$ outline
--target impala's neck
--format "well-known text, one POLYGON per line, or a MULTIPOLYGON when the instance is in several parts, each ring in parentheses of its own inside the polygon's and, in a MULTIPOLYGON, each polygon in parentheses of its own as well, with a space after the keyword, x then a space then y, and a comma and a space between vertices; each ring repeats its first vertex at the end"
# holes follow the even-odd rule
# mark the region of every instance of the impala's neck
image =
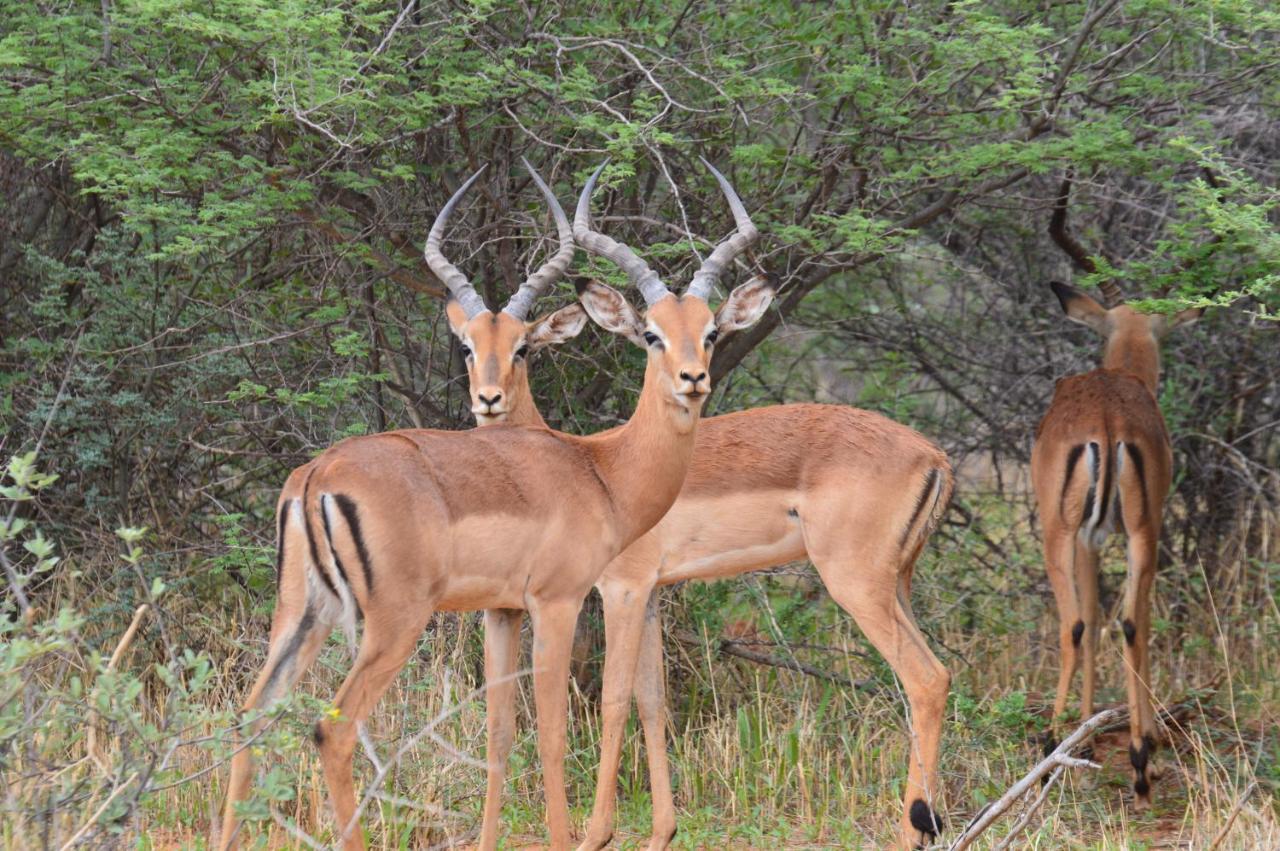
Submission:
POLYGON ((598 471, 613 498, 623 545, 628 545, 649 530, 664 516, 679 494, 692 457, 698 415, 677 404, 661 379, 660 368, 651 361, 645 372, 644 386, 631 419, 623 426, 584 438, 594 454, 598 471))
POLYGON ((1103 358, 1103 368, 1123 370, 1136 376, 1156 395, 1159 375, 1159 349, 1158 344, 1151 332, 1145 328, 1139 329, 1122 328, 1108 338, 1103 358))
POLYGON ((523 380, 515 382, 515 386, 512 390, 507 416, 505 420, 507 424, 526 427, 548 427, 546 422, 537 408, 533 397, 526 373, 523 380))

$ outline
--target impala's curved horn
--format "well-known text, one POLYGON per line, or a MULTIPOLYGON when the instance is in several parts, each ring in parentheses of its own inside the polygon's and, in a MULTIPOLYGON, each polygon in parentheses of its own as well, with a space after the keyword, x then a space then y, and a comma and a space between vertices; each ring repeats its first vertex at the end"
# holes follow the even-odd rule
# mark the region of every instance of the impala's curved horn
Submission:
POLYGON ((439 248, 447 222, 457 204, 488 167, 482 167, 460 186, 439 213, 428 235, 424 251, 424 258, 432 272, 441 280, 466 313, 468 319, 488 309, 483 300, 463 273, 446 259, 439 248))
POLYGON ((550 188, 526 159, 522 157, 521 161, 546 200, 557 225, 559 246, 555 254, 527 279, 511 297, 502 310, 518 319, 525 319, 535 301, 564 276, 574 255, 575 247, 573 229, 563 209, 550 188))
POLYGON ((735 231, 718 244, 694 275, 686 290, 686 294, 709 300, 713 286, 721 274, 728 265, 758 239, 759 232, 752 222, 740 198, 728 180, 705 158, 699 158, 716 179, 722 189, 734 218, 736 227, 735 231))
POLYGON ((1099 283, 1099 288, 1103 296, 1105 306, 1109 309, 1113 308, 1123 303, 1125 299, 1124 295, 1118 284, 1113 279, 1106 279, 1099 283))
POLYGON ((607 160, 596 169, 587 182, 578 200, 573 226, 573 235, 578 244, 590 252, 609 259, 619 266, 637 288, 648 305, 652 305, 667 295, 669 291, 652 269, 628 247, 592 229, 590 223, 590 199, 597 180, 608 161, 607 160))

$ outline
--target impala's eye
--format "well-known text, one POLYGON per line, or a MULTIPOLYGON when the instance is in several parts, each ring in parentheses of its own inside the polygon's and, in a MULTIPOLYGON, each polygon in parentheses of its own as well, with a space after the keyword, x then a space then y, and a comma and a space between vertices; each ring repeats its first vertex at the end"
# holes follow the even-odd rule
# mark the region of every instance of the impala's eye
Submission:
POLYGON ((647 344, 653 346, 660 346, 661 342, 660 338, 652 332, 646 331, 643 336, 647 344))
POLYGON ((705 339, 707 345, 714 345, 718 338, 719 334, 718 329, 714 329, 708 333, 705 339))
POLYGON ((469 358, 473 355, 471 348, 464 343, 460 343, 459 346, 462 354, 464 358, 469 358))
POLYGON ((516 350, 515 355, 515 359, 522 359, 526 358, 529 352, 529 346, 526 344, 520 346, 520 348, 516 350))

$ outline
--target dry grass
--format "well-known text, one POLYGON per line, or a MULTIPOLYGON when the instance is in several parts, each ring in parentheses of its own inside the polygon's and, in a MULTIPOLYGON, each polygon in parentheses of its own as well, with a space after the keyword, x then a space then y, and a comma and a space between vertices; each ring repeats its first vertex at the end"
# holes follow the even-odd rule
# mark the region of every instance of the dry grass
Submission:
MULTIPOLYGON (((851 623, 801 570, 779 576, 674 590, 667 598, 667 619, 716 637, 725 623, 772 642, 776 622, 805 662, 871 683, 855 692, 812 677, 715 655, 716 642, 672 642, 668 648, 673 717, 671 747, 680 813, 679 848, 883 848, 891 841, 908 757, 904 702, 894 680, 851 623)), ((1280 685, 1280 620, 1272 594, 1217 588, 1185 568, 1158 582, 1155 692, 1174 713, 1153 810, 1136 814, 1131 807, 1126 732, 1108 732, 1094 743, 1100 771, 1069 773, 1014 847, 1116 849, 1147 848, 1280 848, 1275 792, 1280 778, 1280 685)), ((922 563, 916 581, 916 609, 938 652, 955 676, 942 753, 947 838, 1034 765, 1056 668, 1052 603, 1042 589, 1032 541, 1005 536, 1006 563, 983 565, 965 538, 941 543, 922 563)), ((435 732, 447 746, 427 741, 398 763, 364 821, 373 848, 422 848, 441 843, 465 844, 475 834, 483 793, 483 771, 458 754, 483 757, 484 703, 465 699, 479 683, 480 627, 476 616, 444 616, 434 622, 415 657, 380 706, 370 729, 383 756, 441 712, 449 717, 435 732)), ((231 712, 263 656, 265 616, 171 602, 170 622, 180 621, 185 641, 201 640, 221 665, 204 697, 213 711, 231 712)), ((148 797, 120 841, 140 849, 203 847, 226 773, 221 768, 148 797)), ((277 808, 281 817, 322 842, 330 832, 314 750, 305 739, 308 709, 276 725, 284 734, 267 760, 289 795, 277 808)), ((506 810, 506 848, 535 843, 542 837, 540 784, 528 694, 523 694, 521 731, 511 761, 506 810)), ((577 824, 586 823, 598 732, 589 683, 575 695, 568 768, 577 824)), ((617 848, 643 847, 649 814, 641 739, 633 727, 624 755, 617 848)), ((1108 632, 1100 644, 1102 704, 1123 702, 1121 638, 1108 632)), ((346 652, 336 641, 303 691, 328 699, 346 668, 346 652)), ((259 839, 267 848, 308 847, 281 824, 261 825, 259 839)), ((176 766, 184 777, 211 767, 209 752, 193 747, 178 753, 176 766)), ((1253 563, 1239 575, 1264 586, 1279 575, 1276 564, 1253 563)), ((16 820, 2 833, 6 847, 32 847, 16 820)), ((1000 821, 977 847, 993 848, 1017 814, 1000 821)), ((216 714, 203 730, 186 730, 188 738, 219 734, 216 714)), ((1118 563, 1108 572, 1108 588, 1116 588, 1118 563)), ((367 780, 371 766, 361 758, 357 768, 367 780)))

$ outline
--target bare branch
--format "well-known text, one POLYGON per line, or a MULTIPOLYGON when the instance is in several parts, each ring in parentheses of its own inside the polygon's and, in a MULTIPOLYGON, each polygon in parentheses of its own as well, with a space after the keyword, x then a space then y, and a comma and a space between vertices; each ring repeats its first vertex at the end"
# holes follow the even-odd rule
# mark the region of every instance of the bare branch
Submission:
MULTIPOLYGON (((1080 744, 1093 735, 1098 728, 1123 716, 1128 712, 1124 709, 1110 709, 1098 713, 1083 723, 1019 781, 1009 788, 998 800, 984 808, 965 830, 949 847, 949 851, 961 851, 971 846, 975 839, 993 825, 998 818, 1032 790, 1037 782, 1049 775, 1058 776, 1064 767, 1089 767, 1100 768, 1099 764, 1070 756, 1071 752, 1080 744)), ((1022 818, 1015 826, 1018 830, 1023 829, 1030 818, 1022 818)), ((1044 801, 1036 800, 1031 806, 1033 811, 1044 801)))

